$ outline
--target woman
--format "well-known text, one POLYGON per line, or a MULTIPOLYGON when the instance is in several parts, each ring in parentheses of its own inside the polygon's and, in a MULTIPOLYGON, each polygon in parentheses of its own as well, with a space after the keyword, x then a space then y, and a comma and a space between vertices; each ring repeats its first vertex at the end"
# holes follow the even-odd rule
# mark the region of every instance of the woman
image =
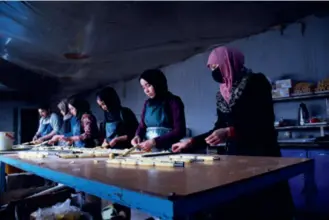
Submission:
POLYGON ((71 119, 71 134, 65 135, 59 140, 65 141, 71 144, 73 143, 75 147, 95 147, 97 143, 98 135, 98 131, 97 122, 95 116, 91 113, 89 104, 86 100, 75 98, 73 98, 68 101, 68 106, 69 110, 73 117, 71 119))
MULTIPOLYGON (((222 142, 227 142, 226 153, 232 155, 263 156, 273 156, 277 157, 281 156, 280 150, 277 143, 277 134, 274 127, 274 119, 275 119, 272 101, 271 85, 263 74, 253 74, 244 67, 244 57, 242 53, 235 49, 226 47, 218 47, 212 51, 209 57, 207 66, 212 72, 213 79, 220 84, 217 96, 217 122, 212 130, 204 134, 192 138, 185 142, 173 144, 172 148, 173 152, 179 152, 184 149, 206 148, 208 146, 215 146, 222 142)), ((272 206, 278 209, 271 214, 277 219, 291 219, 291 215, 293 208, 292 201, 288 186, 285 182, 253 195, 254 200, 248 202, 248 198, 243 204, 239 200, 240 205, 253 214, 254 219, 258 219, 254 213, 265 214, 260 212, 263 202, 271 199, 273 202, 272 206), (281 214, 279 217, 274 214, 281 214)), ((269 216, 264 217, 265 220, 269 216)))
POLYGON ((59 140, 64 137, 69 135, 71 132, 71 120, 72 116, 69 111, 68 104, 67 100, 62 100, 57 106, 63 116, 63 118, 62 127, 59 135, 55 135, 48 143, 49 144, 53 144, 57 143, 60 146, 65 146, 66 144, 66 142, 60 141, 59 140))
POLYGON ((40 117, 39 125, 38 130, 33 138, 34 143, 41 143, 45 141, 49 140, 54 136, 60 133, 61 121, 57 114, 50 111, 50 107, 47 105, 43 105, 38 108, 38 110, 40 117))
POLYGON ((184 105, 181 99, 168 91, 167 80, 164 74, 159 70, 155 69, 153 70, 148 70, 142 73, 139 80, 144 92, 148 96, 148 100, 145 101, 140 123, 136 132, 136 135, 130 143, 134 146, 138 145, 143 151, 158 151, 170 149, 172 144, 178 141, 184 137, 186 132, 184 105))
POLYGON ((121 106, 120 98, 118 96, 115 90, 111 87, 106 87, 98 92, 96 95, 97 97, 97 103, 104 111, 104 121, 105 131, 104 140, 102 145, 103 147, 120 148, 126 148, 130 146, 130 143, 135 134, 135 132, 138 126, 138 122, 136 117, 132 111, 128 108, 121 106))

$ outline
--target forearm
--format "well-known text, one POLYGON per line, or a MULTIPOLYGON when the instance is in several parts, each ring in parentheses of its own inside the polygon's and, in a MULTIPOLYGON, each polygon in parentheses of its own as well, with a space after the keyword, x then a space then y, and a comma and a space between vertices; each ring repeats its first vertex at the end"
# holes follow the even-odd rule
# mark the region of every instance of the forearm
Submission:
POLYGON ((199 148, 206 148, 207 146, 207 144, 205 140, 209 135, 211 135, 214 130, 215 129, 211 130, 207 132, 194 137, 189 140, 190 142, 191 147, 196 149, 199 148))
POLYGON ((38 138, 41 136, 41 133, 38 131, 34 136, 38 138))
POLYGON ((128 140, 128 136, 126 135, 121 135, 123 136, 119 136, 118 135, 117 140, 121 142, 126 141, 128 140))
POLYGON ((160 148, 167 149, 171 148, 171 145, 181 140, 185 135, 185 131, 182 129, 176 129, 164 135, 158 137, 154 139, 155 143, 156 146, 160 148))
POLYGON ((143 122, 141 122, 137 129, 137 130, 135 134, 135 136, 139 136, 142 140, 144 138, 146 131, 146 127, 141 123, 143 122))

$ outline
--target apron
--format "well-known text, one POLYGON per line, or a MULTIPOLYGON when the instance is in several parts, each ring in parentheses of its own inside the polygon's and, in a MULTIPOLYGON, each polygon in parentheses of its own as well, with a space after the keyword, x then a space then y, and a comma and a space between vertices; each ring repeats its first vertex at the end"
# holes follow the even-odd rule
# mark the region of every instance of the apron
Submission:
MULTIPOLYGON (((62 135, 66 136, 64 137, 68 137, 72 136, 71 125, 71 121, 72 117, 64 120, 63 119, 62 135)), ((67 142, 65 141, 60 141, 56 144, 59 146, 69 146, 67 142)))
POLYGON ((50 120, 48 120, 48 122, 44 124, 42 122, 41 125, 41 129, 40 136, 43 137, 47 135, 53 131, 53 129, 50 123, 50 120))
POLYGON ((118 128, 121 124, 123 120, 122 114, 120 110, 120 120, 111 122, 106 122, 105 125, 105 136, 107 141, 109 142, 115 138, 119 136, 118 129, 118 128))
MULTIPOLYGON (((71 132, 72 136, 77 136, 81 135, 81 124, 79 119, 78 121, 78 118, 73 116, 71 119, 71 132)), ((85 147, 85 142, 83 141, 75 141, 74 144, 75 147, 81 147, 81 148, 85 147)))
MULTIPOLYGON (((145 110, 144 121, 145 124, 147 128, 146 130, 145 139, 148 140, 164 135, 168 133, 172 130, 169 125, 169 118, 165 108, 166 106, 164 102, 163 102, 156 105, 150 105, 150 103, 148 103, 145 110)), ((162 149, 156 148, 158 147, 154 147, 153 146, 152 151, 153 152, 161 151, 162 149)))

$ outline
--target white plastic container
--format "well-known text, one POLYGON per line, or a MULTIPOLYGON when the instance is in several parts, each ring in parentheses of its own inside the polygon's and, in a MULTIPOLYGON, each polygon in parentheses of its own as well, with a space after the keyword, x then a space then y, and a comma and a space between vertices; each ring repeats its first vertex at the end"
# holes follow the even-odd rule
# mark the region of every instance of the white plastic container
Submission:
POLYGON ((0 132, 0 151, 11 150, 13 146, 14 140, 14 132, 0 132))

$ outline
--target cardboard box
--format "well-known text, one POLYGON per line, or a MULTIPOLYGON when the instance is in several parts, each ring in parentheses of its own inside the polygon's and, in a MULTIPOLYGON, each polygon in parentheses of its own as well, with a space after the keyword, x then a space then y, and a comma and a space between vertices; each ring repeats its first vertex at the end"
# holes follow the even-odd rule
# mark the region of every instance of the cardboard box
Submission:
POLYGON ((279 88, 281 89, 276 89, 272 90, 272 98, 277 98, 290 97, 291 89, 289 88, 279 88))
POLYGON ((286 80, 278 80, 275 82, 276 88, 276 89, 291 88, 293 87, 293 82, 294 84, 293 80, 289 79, 284 79, 286 80))

